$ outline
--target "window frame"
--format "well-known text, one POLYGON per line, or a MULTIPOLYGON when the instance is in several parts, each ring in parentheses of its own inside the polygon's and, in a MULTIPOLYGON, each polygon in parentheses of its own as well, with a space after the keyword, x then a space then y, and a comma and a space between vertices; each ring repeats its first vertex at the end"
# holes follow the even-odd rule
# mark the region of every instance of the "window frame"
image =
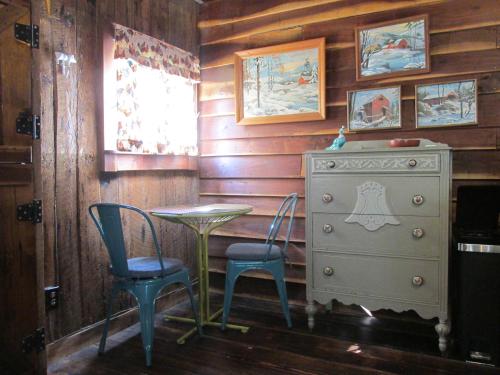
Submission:
MULTIPOLYGON (((185 170, 198 171, 198 156, 184 155, 150 154, 142 153, 124 152, 105 149, 105 130, 106 124, 113 123, 115 114, 111 109, 115 106, 116 97, 115 86, 116 75, 113 68, 114 52, 114 26, 109 20, 102 23, 101 31, 102 35, 99 83, 101 83, 97 85, 99 102, 98 111, 98 141, 100 165, 100 171, 105 172, 134 171, 147 170, 185 170)), ((195 86, 195 103, 198 103, 198 96, 197 89, 195 86)))

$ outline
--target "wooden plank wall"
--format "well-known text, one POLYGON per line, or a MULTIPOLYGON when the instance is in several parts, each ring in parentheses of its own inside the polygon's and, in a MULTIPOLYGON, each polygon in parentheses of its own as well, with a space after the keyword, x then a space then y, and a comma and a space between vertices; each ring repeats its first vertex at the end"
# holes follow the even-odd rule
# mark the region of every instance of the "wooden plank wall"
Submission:
POLYGON ((205 202, 244 202, 256 206, 254 213, 225 226, 210 241, 211 269, 216 275, 224 272, 224 252, 226 247, 236 241, 261 239, 282 197, 295 190, 301 197, 291 259, 295 267, 288 269, 289 281, 304 285, 304 186, 302 154, 306 150, 321 149, 331 144, 341 125, 346 125, 346 90, 402 84, 402 129, 347 135, 348 141, 376 139, 409 138, 425 138, 448 144, 454 148, 453 172, 454 192, 459 184, 499 183, 500 173, 500 10, 497 0, 415 1, 324 0, 312 1, 269 0, 265 1, 237 0, 231 1, 216 0, 201 7, 199 26, 201 41, 202 82, 200 92, 200 142, 201 158, 200 201, 205 202), (327 40, 326 63, 326 78, 327 118, 323 121, 251 126, 236 126, 234 116, 233 53, 241 50, 325 36, 327 40), (356 26, 397 19, 426 13, 430 16, 431 73, 361 82, 355 82, 354 30, 356 26), (414 84, 440 82, 477 77, 479 85, 479 126, 426 130, 415 128, 414 99, 414 84))
MULTIPOLYGON (((199 41, 196 26, 199 5, 193 1, 177 0, 160 1, 148 0, 53 0, 51 16, 47 15, 44 5, 41 19, 42 133, 45 252, 45 285, 61 285, 60 307, 47 311, 47 324, 48 340, 52 341, 104 318, 104 302, 110 287, 107 254, 86 209, 91 203, 103 201, 126 203, 145 209, 163 205, 192 203, 198 201, 198 174, 191 172, 173 172, 159 171, 122 173, 103 175, 98 172, 97 125, 96 107, 98 82, 99 36, 101 22, 105 19, 125 25, 178 46, 198 55, 199 41), (77 63, 71 67, 66 77, 55 64, 55 51, 75 55, 77 63)), ((181 258, 191 267, 194 263, 194 237, 182 227, 155 220, 162 247, 169 255, 181 258)), ((131 300, 123 297, 114 307, 114 312, 129 307, 131 300)), ((151 254, 142 250, 134 249, 134 255, 151 254)))

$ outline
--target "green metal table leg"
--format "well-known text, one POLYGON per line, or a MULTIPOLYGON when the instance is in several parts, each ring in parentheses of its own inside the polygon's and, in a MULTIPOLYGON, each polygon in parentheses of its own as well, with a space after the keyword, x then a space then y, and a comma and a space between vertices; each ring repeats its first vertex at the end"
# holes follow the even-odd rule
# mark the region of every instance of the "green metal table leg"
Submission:
MULTIPOLYGON (((210 316, 209 299, 209 279, 208 256, 208 239, 211 231, 224 223, 215 223, 207 224, 202 233, 199 229, 188 223, 184 223, 194 231, 196 236, 196 249, 198 264, 199 286, 199 310, 200 324, 203 326, 212 326, 219 327, 223 324, 213 321, 222 314, 222 308, 210 316)), ((165 315, 164 320, 195 324, 195 320, 191 318, 173 316, 169 315, 165 315)), ((194 327, 177 339, 177 344, 184 344, 186 340, 197 332, 197 328, 194 327)), ((227 324, 226 328, 240 331, 244 333, 248 332, 249 327, 245 326, 231 324, 227 324)))
POLYGON ((192 318, 181 317, 169 315, 165 315, 164 318, 165 321, 174 321, 186 323, 191 323, 195 324, 195 320, 192 318))

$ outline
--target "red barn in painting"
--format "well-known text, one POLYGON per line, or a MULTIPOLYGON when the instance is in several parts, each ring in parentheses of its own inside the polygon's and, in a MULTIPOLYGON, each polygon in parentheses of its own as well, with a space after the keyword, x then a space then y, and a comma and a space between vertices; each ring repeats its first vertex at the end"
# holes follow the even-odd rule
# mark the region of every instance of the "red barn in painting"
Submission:
POLYGON ((399 39, 395 41, 390 41, 386 46, 385 44, 384 49, 394 49, 398 48, 400 49, 404 49, 409 47, 409 44, 407 40, 405 39, 399 39))
POLYGON ((422 99, 423 102, 431 106, 437 105, 441 104, 446 101, 454 101, 458 100, 459 97, 457 93, 453 91, 450 91, 450 92, 444 95, 428 95, 422 99))
POLYGON ((385 116, 390 117, 391 113, 391 104, 389 100, 384 95, 380 94, 375 96, 368 102, 363 105, 364 112, 366 117, 372 122, 380 119, 385 116))

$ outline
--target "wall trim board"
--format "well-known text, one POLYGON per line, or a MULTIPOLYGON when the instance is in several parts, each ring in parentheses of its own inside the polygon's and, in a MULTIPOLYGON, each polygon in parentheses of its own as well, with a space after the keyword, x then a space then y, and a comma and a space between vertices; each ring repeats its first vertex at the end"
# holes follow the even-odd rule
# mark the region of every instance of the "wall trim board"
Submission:
MULTIPOLYGON (((207 106, 209 102, 226 99, 234 99, 234 94, 233 65, 219 69, 217 68, 207 71, 205 80, 200 89, 200 101, 203 107, 207 106)), ((440 82, 444 82, 455 81, 459 79, 478 79, 479 91, 480 95, 500 93, 500 72, 498 70, 483 70, 471 72, 455 72, 443 73, 443 77, 438 77, 440 82)), ((396 80, 397 83, 401 83, 403 96, 408 97, 414 94, 414 86, 417 84, 435 83, 436 77, 425 77, 414 76, 415 80, 396 80)), ((345 93, 352 85, 347 82, 341 82, 336 85, 331 84, 326 93, 327 101, 332 101, 331 97, 339 97, 338 92, 340 89, 342 101, 345 97, 345 93)), ((366 82, 359 82, 356 87, 365 88, 371 88, 384 85, 374 82, 369 84, 366 82)))
MULTIPOLYGON (((53 342, 47 345, 47 359, 49 364, 57 361, 62 358, 100 341, 105 320, 101 320, 68 335, 60 338, 53 342)), ((139 322, 139 314, 138 307, 134 306, 125 310, 119 311, 112 315, 108 335, 108 339, 114 334, 139 322)), ((156 305, 157 314, 187 299, 188 297, 184 287, 179 287, 157 298, 156 305)), ((197 288, 198 284, 198 279, 192 279, 193 288, 197 288)))
MULTIPOLYGON (((214 151, 219 148, 222 150, 217 153, 210 152, 200 155, 200 158, 235 157, 240 157, 277 156, 284 155, 288 156, 301 155, 308 150, 325 148, 330 145, 332 141, 331 136, 336 134, 332 133, 319 136, 315 134, 309 135, 304 135, 299 138, 294 137, 300 141, 295 147, 299 147, 304 150, 290 151, 286 151, 286 142, 291 143, 292 141, 286 139, 289 137, 257 138, 253 141, 251 137, 238 140, 233 139, 213 141, 204 141, 201 148, 202 152, 205 147, 214 151), (252 151, 244 151, 245 144, 240 144, 248 141, 252 142, 250 147, 262 149, 267 148, 274 148, 274 150, 269 152, 252 151), (226 143, 228 148, 224 151, 224 143, 226 143), (277 141, 282 139, 279 145, 277 141), (237 150, 241 147, 242 151, 237 150), (211 146, 207 146, 210 142, 211 146)), ((446 143, 451 146, 454 151, 469 151, 494 150, 498 149, 496 130, 494 127, 485 127, 479 128, 474 125, 468 125, 461 128, 448 131, 444 128, 434 129, 424 129, 404 130, 398 133, 397 138, 428 138, 437 142, 446 143), (473 142, 467 140, 468 136, 473 137, 477 135, 481 135, 475 138, 473 142)), ((366 136, 363 134, 350 133, 345 135, 350 137, 349 141, 361 140, 384 139, 390 140, 395 132, 388 132, 383 136, 366 136)))
MULTIPOLYGON (((211 113, 205 114, 202 112, 199 117, 203 118, 210 117, 235 116, 235 111, 226 111, 219 113, 211 113)), ((221 102, 225 102, 229 103, 229 106, 234 107, 234 96, 227 96, 227 97, 208 100, 204 100, 201 102, 208 103, 221 102)), ((340 100, 342 101, 328 101, 325 103, 325 107, 347 107, 347 101, 340 100)), ((500 87, 493 92, 478 92, 478 96, 485 95, 494 95, 500 93, 500 87)), ((402 95, 401 98, 402 101, 406 101, 415 100, 415 95, 402 95)), ((449 74, 445 77, 451 77, 449 74)), ((340 88, 331 88, 333 90, 340 88)), ((454 81, 450 79, 449 81, 454 81)), ((240 126, 239 124, 235 126, 240 126)))
MULTIPOLYGON (((464 79, 478 79, 478 95, 492 95, 500 93, 500 74, 499 70, 483 69, 473 71, 438 73, 433 73, 431 78, 428 74, 417 76, 412 76, 407 79, 392 80, 382 83, 377 81, 369 84, 365 82, 361 82, 356 85, 357 88, 368 88, 383 87, 388 83, 396 83, 402 86, 402 100, 413 100, 415 92, 415 85, 429 84, 436 83, 436 79, 441 83, 451 82, 464 79)), ((202 119, 208 117, 234 116, 234 84, 232 78, 232 71, 228 71, 223 74, 228 76, 227 80, 222 81, 220 77, 214 77, 217 81, 212 81, 208 78, 202 86, 200 90, 203 96, 200 99, 200 110, 202 119)), ((330 83, 326 90, 326 107, 339 106, 346 106, 346 92, 353 87, 346 79, 338 79, 338 73, 332 71, 329 77, 330 83)), ((500 61, 500 50, 495 50, 495 51, 500 61)))
MULTIPOLYGON (((500 21, 491 24, 479 25, 461 26, 460 31, 443 31, 438 33, 430 31, 430 56, 436 56, 445 55, 454 53, 477 52, 499 48, 497 42, 497 34, 500 27, 500 21)), ((206 46, 201 48, 201 54, 212 58, 207 62, 202 60, 202 73, 207 70, 232 65, 234 60, 234 53, 240 50, 253 48, 256 44, 250 42, 231 45, 229 42, 206 46)), ((352 41, 334 42, 327 42, 325 48, 326 54, 343 52, 350 49, 354 52, 347 52, 354 54, 355 42, 353 36, 352 41)), ((281 44, 280 40, 270 42, 265 45, 281 44)), ((285 30, 279 29, 272 32, 284 32, 285 30)), ((283 37, 283 42, 287 42, 288 38, 283 37)), ((252 37, 256 39, 256 35, 252 37)))
MULTIPOLYGON (((336 101, 328 101, 325 103, 325 107, 343 107, 347 106, 347 101, 341 100, 336 101)), ((211 102, 219 100, 233 100, 235 99, 234 95, 228 95, 228 96, 212 98, 205 99, 201 99, 200 102, 211 102)), ((235 112, 226 112, 221 114, 201 114, 198 116, 203 118, 206 117, 234 116, 235 112)), ((491 92, 478 92, 478 95, 494 95, 500 93, 500 87, 491 92)), ((415 95, 402 95, 400 100, 404 101, 415 100, 415 95)), ((448 81, 453 81, 453 79, 449 79, 448 81)), ((338 88, 329 88, 332 89, 340 89, 338 88)), ((453 77, 451 76, 445 76, 448 77, 453 77)), ((445 81, 441 82, 444 83, 445 81)))
MULTIPOLYGON (((254 208, 254 210, 246 215, 246 216, 253 217, 251 216, 258 217, 263 217, 274 218, 274 217, 276 213, 276 209, 271 208, 267 210, 265 209, 260 209, 254 208)), ((295 213, 295 218, 300 218, 304 219, 306 214, 302 213, 295 213)))
MULTIPOLYGON (((249 238, 259 240, 266 240, 267 236, 265 234, 257 233, 252 234, 252 237, 248 237, 248 233, 239 233, 239 232, 222 229, 218 229, 211 233, 211 236, 227 237, 242 238, 249 238)), ((305 239, 294 238, 290 238, 289 242, 292 243, 305 243, 305 239)), ((279 238, 276 240, 280 240, 279 238)))
MULTIPOLYGON (((227 193, 207 192, 200 192, 199 196, 203 196, 230 197, 245 197, 266 198, 284 198, 288 195, 284 194, 253 194, 249 193, 245 194, 241 193, 227 193)), ((303 194, 299 194, 298 197, 302 199, 306 197, 303 194)))
MULTIPOLYGON (((277 294, 275 282, 271 280, 267 280, 251 278, 242 278, 239 282, 238 286, 235 288, 234 295, 241 298, 247 298, 258 301, 280 301, 277 294)), ((305 306, 306 304, 305 285, 301 284, 290 283, 287 286, 288 301, 290 305, 305 306)), ((225 275, 217 272, 211 272, 210 277, 211 293, 220 295, 223 300, 225 275)))
MULTIPOLYGON (((255 156, 267 156, 290 155, 302 155, 302 154, 282 152, 280 153, 233 153, 213 154, 209 154, 199 156, 204 157, 210 158, 215 157, 222 157, 255 156)), ((453 147, 453 151, 489 151, 498 150, 498 146, 479 146, 475 147, 469 146, 465 146, 463 147, 453 147)), ((299 178, 297 177, 281 177, 284 178, 299 178)), ((218 178, 224 178, 223 176, 218 178)), ((238 178, 236 177, 230 177, 233 178, 238 178)), ((214 177, 209 177, 212 178, 214 177)))
MULTIPOLYGON (((475 78, 481 75, 487 74, 494 75, 500 75, 497 71, 491 71, 491 72, 457 74, 449 74, 440 79, 440 83, 453 82, 462 79, 475 78)), ((344 97, 348 87, 331 87, 326 89, 327 100, 325 107, 346 106, 347 102, 344 100, 329 100, 327 96, 333 95, 332 91, 341 91, 344 97)), ((201 97, 199 101, 203 103, 207 103, 225 100, 234 100, 235 98, 232 91, 226 91, 226 93, 210 96, 201 97)), ((481 86, 481 82, 479 82, 479 86, 478 95, 489 95, 500 94, 500 87, 482 88, 481 86)), ((405 82, 402 86, 403 91, 402 100, 414 100, 415 96, 414 93, 410 94, 404 94, 404 92, 417 83, 413 83, 405 82)), ((222 82, 223 87, 232 90, 233 83, 232 81, 222 82)), ((424 84, 433 79, 425 79, 423 80, 418 80, 418 84, 424 84)), ((228 112, 217 116, 234 116, 234 112, 228 112)), ((214 117, 210 115, 200 115, 200 117, 214 117)), ((371 88, 377 87, 377 85, 373 85, 371 88)))
POLYGON ((256 195, 264 193, 274 195, 284 196, 289 194, 292 191, 298 192, 301 197, 305 197, 305 187, 302 179, 285 180, 281 179, 242 179, 238 180, 218 179, 200 179, 200 191, 209 193, 213 192, 228 193, 257 194, 256 195))
POLYGON ((204 114, 200 113, 199 118, 208 118, 212 117, 229 116, 235 116, 235 112, 233 111, 231 112, 222 112, 211 114, 204 114))
MULTIPOLYGON (((331 3, 340 2, 344 0, 315 0, 314 2, 308 1, 295 1, 291 2, 287 0, 283 0, 279 1, 274 1, 271 3, 277 3, 277 5, 269 6, 270 1, 267 1, 261 10, 255 10, 253 14, 232 17, 223 19, 217 19, 213 20, 209 19, 203 19, 198 22, 198 28, 202 29, 207 28, 241 22, 255 19, 267 16, 276 16, 280 14, 295 10, 307 9, 308 8, 331 3)), ((241 4, 236 1, 233 1, 233 5, 235 9, 239 9, 241 4)))
POLYGON ((230 25, 223 25, 200 29, 201 33, 201 47, 206 46, 227 43, 233 43, 274 32, 281 29, 304 27, 303 39, 318 37, 318 33, 328 34, 334 31, 345 30, 360 23, 366 25, 384 21, 407 17, 416 13, 427 13, 431 16, 430 29, 431 34, 438 34, 448 32, 459 32, 464 30, 495 26, 499 24, 495 0, 484 0, 478 4, 470 1, 455 1, 454 14, 450 17, 444 12, 449 9, 450 1, 427 2, 423 1, 395 1, 387 5, 390 2, 366 1, 347 2, 338 7, 334 4, 319 6, 323 9, 309 9, 305 11, 290 11, 278 18, 271 16, 257 20, 237 22, 230 25))
MULTIPOLYGON (((260 25, 239 31, 234 25, 230 25, 201 30, 201 46, 215 44, 239 39, 276 30, 278 28, 291 28, 297 26, 302 26, 316 23, 372 14, 388 12, 403 9, 420 8, 424 6, 437 5, 447 2, 444 0, 416 0, 414 1, 400 1, 388 2, 368 1, 361 3, 354 4, 348 3, 337 6, 329 4, 319 6, 316 11, 306 15, 300 11, 290 11, 287 16, 278 18, 270 17, 268 22, 259 22, 260 25), (229 35, 226 30, 229 26, 233 32, 229 35), (221 32, 214 33, 213 29, 219 29, 221 32)), ((246 24, 246 22, 238 22, 241 23, 246 24)))

